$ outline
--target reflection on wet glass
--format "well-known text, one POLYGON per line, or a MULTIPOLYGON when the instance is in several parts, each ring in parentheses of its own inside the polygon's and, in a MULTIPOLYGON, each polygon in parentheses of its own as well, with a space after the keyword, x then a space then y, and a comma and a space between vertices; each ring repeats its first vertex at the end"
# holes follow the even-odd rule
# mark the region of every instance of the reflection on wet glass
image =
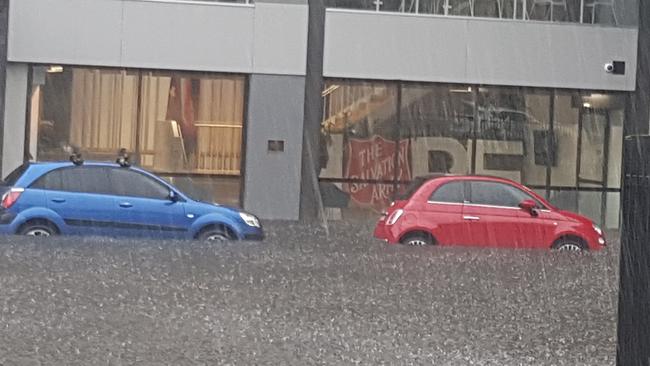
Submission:
POLYGON ((324 206, 332 205, 330 198, 336 186, 347 196, 345 202, 336 202, 337 208, 385 208, 395 197, 393 189, 371 189, 367 187, 390 187, 391 183, 404 184, 419 176, 438 173, 491 175, 510 179, 527 185, 560 206, 586 215, 595 222, 608 228, 618 228, 619 201, 607 198, 620 192, 620 171, 624 99, 621 94, 506 87, 329 80, 323 93, 324 112, 320 140, 320 180, 325 185, 324 206))
POLYGON ((86 160, 113 161, 118 150, 123 148, 130 152, 140 166, 178 182, 180 186, 206 201, 218 201, 235 205, 239 204, 241 175, 245 77, 241 76, 195 73, 132 71, 116 69, 97 69, 77 67, 61 67, 57 68, 33 67, 34 78, 44 81, 31 89, 31 114, 30 125, 35 135, 30 141, 29 152, 33 160, 68 160, 69 146, 78 148, 86 160))

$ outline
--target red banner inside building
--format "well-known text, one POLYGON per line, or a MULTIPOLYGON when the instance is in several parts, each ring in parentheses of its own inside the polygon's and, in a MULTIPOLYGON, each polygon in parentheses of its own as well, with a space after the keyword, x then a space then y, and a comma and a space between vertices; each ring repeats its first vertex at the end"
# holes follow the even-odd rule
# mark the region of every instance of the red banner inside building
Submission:
POLYGON ((394 188, 392 183, 395 178, 399 181, 409 181, 411 177, 408 161, 409 140, 400 140, 398 156, 396 161, 396 143, 376 135, 369 139, 350 139, 348 143, 348 154, 344 177, 350 179, 386 181, 386 184, 364 183, 347 183, 344 188, 350 195, 353 200, 362 206, 369 206, 378 208, 387 206, 392 198, 394 188), (395 176, 397 162, 397 177, 395 176))

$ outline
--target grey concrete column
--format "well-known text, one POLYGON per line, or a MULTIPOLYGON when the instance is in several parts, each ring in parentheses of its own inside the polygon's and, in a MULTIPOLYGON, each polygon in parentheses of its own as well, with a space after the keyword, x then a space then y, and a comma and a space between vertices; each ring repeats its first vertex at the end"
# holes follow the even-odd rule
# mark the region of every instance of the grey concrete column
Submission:
POLYGON ((299 219, 300 193, 300 170, 303 146, 302 142, 305 80, 302 76, 253 74, 249 77, 247 112, 245 131, 244 191, 243 200, 244 208, 263 218, 295 220, 299 219))
MULTIPOLYGON (((617 366, 638 365, 650 366, 650 317, 647 310, 650 305, 650 251, 647 246, 650 235, 647 223, 647 215, 650 198, 644 179, 648 174, 647 163, 649 149, 641 144, 648 139, 638 138, 625 139, 623 154, 623 190, 621 195, 622 211, 622 223, 619 271, 619 291, 617 341, 617 366)), ((624 135, 645 135, 649 134, 650 114, 650 2, 642 0, 639 3, 639 25, 637 69, 629 72, 637 72, 636 89, 628 99, 624 129, 624 135)))
MULTIPOLYGON (((0 152, 2 148, 4 124, 5 122, 4 116, 5 94, 6 75, 7 57, 8 25, 8 16, 9 0, 0 0, 0 152)), ((2 159, 0 159, 0 172, 2 169, 2 159)), ((4 178, 4 174, 1 178, 0 179, 4 178)))
POLYGON ((4 102, 2 148, 2 178, 23 163, 24 155, 25 129, 27 105, 28 64, 8 63, 6 69, 6 76, 4 102))
POLYGON ((301 168, 303 159, 303 129, 305 117, 305 73, 309 66, 306 62, 308 18, 307 0, 255 0, 255 32, 253 52, 253 73, 249 76, 245 130, 245 151, 243 167, 244 182, 242 200, 244 208, 264 218, 275 219, 298 220, 300 214, 301 168))
POLYGON ((322 94, 324 84, 323 77, 324 35, 325 29, 325 5, 324 0, 309 0, 309 19, 307 43, 307 62, 304 107, 304 147, 302 168, 301 205, 301 220, 313 220, 319 216, 319 199, 320 191, 314 187, 314 178, 319 174, 319 133, 322 120, 322 94), (310 152, 304 149, 310 148, 310 152), (312 156, 310 160, 306 157, 312 156))
POLYGON ((628 100, 626 111, 626 120, 624 126, 624 135, 648 134, 650 130, 650 3, 646 1, 640 1, 638 15, 639 26, 637 56, 637 69, 626 71, 632 73, 636 72, 636 87, 635 92, 631 94, 628 100))

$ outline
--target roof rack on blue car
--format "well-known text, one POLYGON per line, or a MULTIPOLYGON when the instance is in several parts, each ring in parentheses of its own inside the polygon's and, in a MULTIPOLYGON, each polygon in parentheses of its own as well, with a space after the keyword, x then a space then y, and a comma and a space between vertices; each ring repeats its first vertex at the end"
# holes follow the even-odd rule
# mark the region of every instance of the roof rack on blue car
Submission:
POLYGON ((129 156, 128 152, 125 148, 121 148, 118 152, 118 158, 116 159, 116 163, 120 165, 122 167, 127 168, 131 166, 131 164, 129 160, 129 156))
POLYGON ((81 154, 77 151, 74 151, 70 156, 69 158, 71 162, 75 165, 79 166, 83 164, 84 161, 81 154))

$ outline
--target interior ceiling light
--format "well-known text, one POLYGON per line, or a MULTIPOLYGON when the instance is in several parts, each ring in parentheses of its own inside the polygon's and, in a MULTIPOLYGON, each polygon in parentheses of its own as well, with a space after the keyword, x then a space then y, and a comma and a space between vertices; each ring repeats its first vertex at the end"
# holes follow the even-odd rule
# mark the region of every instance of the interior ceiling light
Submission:
POLYGON ((472 90, 471 86, 464 89, 450 89, 450 92, 455 93, 470 93, 472 90))
POLYGON ((63 66, 57 65, 51 65, 53 66, 49 66, 47 70, 48 73, 59 73, 63 72, 63 66))
POLYGON ((591 108, 591 104, 587 102, 585 102, 584 104, 583 102, 583 107, 587 108, 591 108))

